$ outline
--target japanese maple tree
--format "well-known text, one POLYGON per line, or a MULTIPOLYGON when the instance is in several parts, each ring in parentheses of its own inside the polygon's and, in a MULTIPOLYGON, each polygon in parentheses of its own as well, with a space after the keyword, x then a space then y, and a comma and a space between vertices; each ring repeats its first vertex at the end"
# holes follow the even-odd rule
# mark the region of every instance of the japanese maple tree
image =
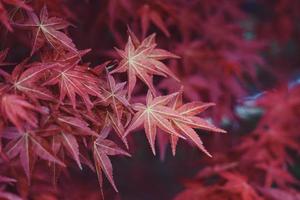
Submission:
POLYGON ((300 165, 299 161, 300 137, 300 105, 299 66, 300 6, 297 0, 260 1, 240 0, 189 0, 102 0, 98 1, 52 0, 0 0, 0 199, 14 200, 125 199, 173 199, 177 200, 196 199, 218 200, 222 199, 239 200, 300 200, 300 165))

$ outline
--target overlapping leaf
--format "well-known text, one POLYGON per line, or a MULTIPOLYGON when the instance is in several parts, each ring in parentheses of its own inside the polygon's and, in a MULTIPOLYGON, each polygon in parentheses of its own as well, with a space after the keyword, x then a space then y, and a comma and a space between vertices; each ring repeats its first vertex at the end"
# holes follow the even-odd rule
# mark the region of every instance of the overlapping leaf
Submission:
POLYGON ((153 9, 147 4, 144 4, 138 11, 138 12, 141 17, 141 22, 142 32, 143 36, 145 36, 149 28, 150 22, 151 22, 157 26, 167 37, 170 37, 170 33, 167 28, 166 25, 159 12, 153 9))
POLYGON ((148 140, 150 144, 153 154, 155 154, 155 140, 157 132, 156 128, 158 127, 165 132, 170 133, 170 141, 172 145, 173 154, 175 154, 176 147, 178 138, 180 137, 185 139, 186 138, 191 141, 195 144, 203 151, 210 156, 210 155, 205 149, 203 145, 201 140, 193 128, 202 129, 217 132, 225 132, 224 130, 216 128, 216 127, 210 124, 201 118, 193 115, 195 115, 203 111, 213 104, 207 104, 200 102, 194 102, 188 103, 183 105, 181 98, 182 92, 178 93, 174 93, 167 96, 161 96, 154 98, 148 90, 147 99, 147 105, 140 104, 136 104, 132 106, 137 112, 134 116, 131 123, 127 129, 125 135, 126 135, 131 131, 139 127, 144 123, 145 132, 148 140))
POLYGON ((66 150, 70 156, 77 164, 80 169, 82 169, 82 165, 80 159, 79 143, 77 140, 76 136, 82 136, 82 140, 84 136, 92 136, 98 135, 94 131, 90 129, 89 124, 82 119, 78 117, 77 118, 70 116, 65 116, 61 114, 57 116, 54 115, 52 120, 48 120, 50 124, 44 131, 47 135, 52 136, 52 148, 54 153, 58 153, 60 149, 66 150))
MULTIPOLYGON (((193 102, 188 103, 183 105, 182 98, 182 90, 181 90, 172 104, 172 108, 178 112, 183 118, 175 118, 171 120, 175 127, 177 131, 181 133, 188 139, 198 147, 198 148, 209 156, 212 156, 208 152, 203 145, 203 143, 198 135, 193 128, 199 129, 216 132, 227 132, 218 128, 199 117, 195 116, 196 115, 203 112, 208 108, 214 105, 213 103, 193 102)), ((172 148, 173 156, 175 154, 178 138, 176 135, 171 135, 170 140, 172 148)))
POLYGON ((60 160, 53 156, 47 143, 45 139, 36 135, 34 131, 28 130, 23 131, 25 132, 20 132, 13 128, 8 128, 4 133, 3 137, 11 140, 9 142, 6 146, 4 150, 8 157, 12 159, 19 156, 20 161, 23 168, 29 181, 30 180, 30 176, 32 169, 33 161, 37 156, 45 160, 56 163, 62 166, 66 166, 60 160))
POLYGON ((66 34, 61 31, 67 28, 70 24, 64 20, 56 17, 49 17, 48 12, 46 6, 41 9, 39 17, 33 12, 27 12, 28 16, 28 20, 23 23, 18 22, 13 24, 21 28, 27 29, 32 31, 32 47, 31 56, 40 48, 46 43, 50 44, 58 53, 66 49, 67 51, 78 52, 72 40, 66 34))
POLYGON ((169 134, 179 136, 177 137, 185 138, 176 131, 171 124, 170 119, 178 119, 185 120, 179 113, 167 106, 167 105, 178 93, 174 93, 166 96, 161 96, 154 98, 153 97, 150 91, 148 91, 146 101, 146 105, 139 103, 133 105, 133 109, 137 111, 133 117, 133 118, 125 133, 125 137, 130 132, 135 129, 139 127, 143 124, 144 125, 145 133, 149 142, 153 154, 155 154, 155 142, 157 131, 157 127, 158 127, 165 132, 169 134))
POLYGON ((113 170, 111 162, 108 156, 121 155, 130 156, 130 154, 129 154, 117 146, 113 141, 106 139, 110 131, 110 127, 104 127, 101 132, 100 134, 94 142, 93 145, 93 155, 96 169, 101 190, 103 196, 103 180, 102 173, 104 173, 107 178, 114 189, 118 192, 117 188, 114 182, 113 175, 113 170))
POLYGON ((120 83, 116 83, 114 79, 111 75, 108 74, 107 77, 108 84, 108 88, 103 88, 103 100, 102 98, 99 102, 95 102, 98 103, 109 104, 110 106, 113 110, 117 117, 117 120, 120 121, 122 114, 123 108, 122 110, 121 106, 127 107, 131 106, 130 105, 126 97, 126 92, 128 91, 124 90, 124 89, 126 82, 120 83))
POLYGON ((93 104, 90 99, 89 95, 98 97, 99 98, 103 98, 100 89, 100 83, 96 76, 93 75, 86 66, 77 64, 78 61, 74 62, 58 64, 56 68, 52 70, 50 76, 47 81, 43 84, 44 86, 49 85, 57 85, 59 88, 59 99, 62 103, 67 96, 73 107, 75 109, 77 104, 76 101, 77 94, 83 101, 85 105, 88 109, 92 108, 93 104))
POLYGON ((38 121, 37 114, 38 112, 42 113, 43 111, 42 109, 29 103, 27 100, 18 95, 8 94, 1 96, 1 101, 0 103, 1 107, 1 111, 2 117, 6 120, 8 120, 18 128, 18 130, 23 131, 25 122, 27 122, 30 126, 35 127, 39 126, 38 125, 38 121))

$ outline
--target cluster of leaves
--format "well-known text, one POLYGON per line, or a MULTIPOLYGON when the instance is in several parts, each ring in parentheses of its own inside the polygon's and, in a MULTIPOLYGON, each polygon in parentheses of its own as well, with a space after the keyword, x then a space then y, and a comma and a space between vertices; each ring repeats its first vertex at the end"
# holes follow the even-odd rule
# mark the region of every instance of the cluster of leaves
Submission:
MULTIPOLYGON (((53 169, 54 184, 59 179, 59 175, 72 165, 72 159, 82 170, 84 165, 96 172, 103 197, 103 173, 114 189, 118 191, 113 178, 113 169, 109 156, 119 155, 130 156, 130 154, 117 145, 117 141, 108 138, 111 132, 115 132, 124 146, 128 149, 127 135, 143 124, 145 132, 154 155, 157 127, 171 138, 174 155, 178 137, 193 143, 203 151, 209 155, 195 129, 202 129, 217 132, 224 132, 196 115, 212 105, 211 103, 195 102, 184 104, 181 97, 182 91, 163 96, 158 94, 152 82, 153 76, 156 75, 165 77, 170 76, 179 81, 179 80, 161 60, 179 57, 165 50, 157 48, 154 33, 140 42, 130 29, 127 44, 123 50, 116 49, 120 57, 116 67, 109 61, 94 67, 82 61, 82 57, 91 50, 78 50, 70 37, 64 32, 70 24, 61 18, 49 16, 47 7, 43 6, 37 16, 32 9, 27 9, 25 16, 20 19, 16 17, 11 23, 15 28, 29 33, 28 38, 31 42, 31 50, 30 55, 18 64, 9 64, 4 62, 11 50, 7 49, 1 52, 0 87, 1 133, 1 145, 2 165, 7 166, 4 174, 9 174, 13 169, 23 168, 29 188, 32 181, 32 175, 36 174, 35 166, 43 160, 47 161, 49 169, 53 169), (144 83, 148 89, 146 104, 140 103, 132 103, 132 94, 138 79, 144 83), (117 82, 113 74, 124 72, 128 74, 127 82, 117 82), (8 70, 3 69, 8 66, 8 70)), ((4 192, 0 194, 9 199, 13 199, 14 194, 4 192)), ((19 191, 23 198, 30 198, 29 194, 23 190, 19 191)), ((5 17, 3 22, 8 30, 12 30, 5 17)), ((17 180, 22 179, 22 172, 13 178, 17 180)), ((12 182, 4 178, 4 182, 12 182)))
POLYGON ((247 200, 258 199, 276 200, 283 199, 287 199, 296 200, 300 198, 299 188, 298 165, 300 143, 299 142, 299 119, 300 93, 299 80, 294 81, 287 83, 298 71, 299 63, 294 54, 300 46, 291 44, 293 41, 298 42, 299 32, 295 20, 299 19, 299 15, 298 10, 299 2, 282 0, 277 2, 266 1, 262 1, 255 17, 260 19, 254 32, 258 38, 266 40, 267 37, 269 44, 265 52, 266 58, 272 66, 273 80, 278 81, 276 86, 274 81, 271 84, 265 80, 266 84, 274 86, 275 90, 265 91, 245 100, 242 107, 239 111, 242 119, 254 124, 250 134, 236 135, 231 137, 229 145, 224 144, 222 151, 227 153, 227 155, 221 154, 214 159, 210 164, 199 171, 194 180, 185 182, 186 189, 181 193, 177 195, 175 199, 243 199, 247 200), (255 113, 261 115, 258 123, 252 121, 255 113), (282 31, 274 31, 279 27, 282 31))
POLYGON ((237 0, 194 0, 190 1, 182 0, 103 0, 99 1, 53 0, 0 0, 0 186, 0 199, 16 200, 23 199, 96 199, 114 199, 118 188, 122 191, 119 199, 167 199, 173 196, 175 200, 195 199, 278 200, 285 199, 300 200, 298 173, 299 176, 300 122, 300 93, 299 80, 289 83, 299 72, 299 7, 299 0, 265 0, 259 1, 237 0), (142 163, 147 157, 141 148, 142 142, 132 136, 131 132, 144 133, 150 147, 147 151, 155 155, 159 149, 160 159, 169 167, 168 146, 175 157, 172 162, 179 161, 177 166, 173 164, 161 178, 161 189, 138 197, 138 192, 149 191, 149 185, 139 184, 132 186, 134 194, 126 195, 129 185, 134 183, 136 177, 145 177, 143 168, 150 172, 151 167, 142 163), (125 157, 135 156, 142 154, 142 158, 130 170, 121 165, 114 165, 118 172, 129 175, 131 181, 121 179, 115 182, 112 165, 120 161, 132 163, 138 158, 111 161, 112 156, 119 155, 125 157), (190 148, 177 148, 180 139, 194 146, 206 156, 198 160, 194 158, 190 148), (211 122, 228 127, 229 133, 199 138, 199 133, 210 132, 225 133, 223 129, 217 128, 211 122), (184 176, 202 168, 191 181, 184 176), (184 188, 178 192, 179 181, 183 179, 184 188), (105 188, 103 175, 112 187, 105 188), (170 186, 173 179, 176 185, 175 189, 170 186), (170 175, 172 181, 164 182, 170 175), (253 91, 259 93, 250 97, 253 91))
MULTIPOLYGON (((185 88, 184 94, 191 102, 202 98, 217 104, 213 117, 216 121, 220 121, 224 118, 228 118, 233 119, 235 115, 232 110, 238 99, 242 97, 246 94, 246 86, 245 81, 249 80, 255 83, 257 66, 266 66, 259 53, 265 46, 263 40, 245 39, 244 30, 239 23, 244 21, 245 24, 249 23, 244 12, 239 9, 239 1, 228 2, 226 1, 193 1, 188 3, 185 1, 176 1, 176 5, 171 1, 141 1, 137 4, 130 1, 109 1, 109 8, 108 13, 111 17, 109 21, 109 26, 116 38, 120 38, 118 29, 120 23, 128 23, 126 18, 134 18, 133 26, 141 27, 141 35, 144 36, 148 31, 151 24, 152 24, 169 38, 171 30, 177 33, 176 37, 171 37, 171 44, 176 53, 183 58, 179 60, 171 63, 172 70, 179 78, 182 82, 178 83, 173 79, 165 79, 159 83, 159 88, 164 91, 173 92, 178 90, 183 84, 185 88), (119 12, 123 13, 122 17, 116 16, 119 12), (135 14, 134 10, 138 10, 138 18, 135 14), (223 92, 226 90, 235 92, 223 92)), ((250 35, 253 27, 248 27, 250 35)))
POLYGON ((300 86, 296 86, 289 88, 281 88, 273 92, 266 94, 257 101, 256 105, 264 109, 264 114, 256 129, 249 135, 242 137, 239 145, 228 151, 233 155, 230 157, 219 157, 209 166, 201 170, 196 176, 196 180, 186 183, 187 189, 175 198, 178 199, 199 199, 203 198, 212 199, 269 199, 273 200, 286 199, 299 199, 300 195, 298 191, 299 181, 292 174, 291 167, 295 165, 300 146, 299 141, 299 128, 300 86), (210 179, 217 179, 213 182, 209 182, 210 179))

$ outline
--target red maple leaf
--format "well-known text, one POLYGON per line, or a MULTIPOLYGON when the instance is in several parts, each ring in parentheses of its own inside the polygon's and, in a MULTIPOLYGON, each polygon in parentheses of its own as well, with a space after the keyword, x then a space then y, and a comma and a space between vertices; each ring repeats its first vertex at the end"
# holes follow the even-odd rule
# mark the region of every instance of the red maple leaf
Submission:
POLYGON ((19 131, 22 131, 26 122, 31 126, 33 127, 37 127, 38 126, 38 122, 37 115, 38 112, 43 113, 43 109, 42 108, 32 104, 27 101, 27 100, 20 96, 11 94, 6 94, 1 96, 0 101, 1 109, 1 113, 4 120, 8 120, 12 123, 17 127, 19 131))
POLYGON ((95 96, 103 99, 100 89, 100 83, 98 78, 89 70, 88 66, 84 65, 79 65, 78 63, 80 60, 76 56, 74 61, 72 57, 63 61, 59 61, 56 68, 50 71, 50 75, 47 80, 43 84, 43 86, 52 85, 57 85, 59 89, 59 101, 62 103, 65 98, 68 97, 74 109, 77 105, 76 98, 77 94, 81 98, 88 109, 92 108, 93 104, 91 101, 89 96, 95 96))
POLYGON ((38 99, 47 100, 55 100, 51 91, 44 87, 40 86, 40 81, 48 70, 57 65, 53 63, 42 63, 38 62, 29 64, 26 65, 27 59, 15 66, 13 71, 10 75, 4 71, 0 69, 0 75, 4 76, 5 81, 6 91, 16 93, 21 93, 34 100, 38 99))
POLYGON ((62 151, 66 150, 71 157, 77 164, 80 169, 82 169, 82 167, 80 159, 79 144, 77 140, 76 136, 82 136, 77 138, 84 140, 84 136, 95 136, 98 134, 89 128, 89 124, 82 119, 78 116, 75 117, 71 116, 66 116, 60 113, 53 113, 51 118, 47 118, 46 122, 44 125, 45 128, 42 129, 43 135, 52 136, 52 148, 54 153, 57 154, 61 149, 62 151))
MULTIPOLYGON (((171 120, 176 130, 180 133, 186 138, 196 145, 198 148, 209 156, 212 156, 208 152, 203 145, 203 143, 198 135, 194 130, 194 128, 199 129, 216 132, 222 132, 224 133, 227 132, 214 126, 203 119, 199 117, 195 116, 196 115, 203 112, 208 108, 216 104, 211 103, 195 102, 183 104, 182 100, 182 96, 183 90, 180 90, 175 100, 172 104, 172 108, 178 112, 182 118, 172 118, 171 120)), ((175 155, 178 138, 179 137, 175 135, 171 135, 170 140, 172 148, 173 155, 175 155)))
POLYGON ((167 105, 178 93, 174 93, 166 96, 159 96, 154 99, 150 91, 147 92, 146 106, 140 103, 133 104, 133 109, 137 111, 134 116, 126 131, 124 137, 130 132, 144 124, 145 133, 149 142, 152 151, 155 156, 155 143, 157 127, 158 127, 165 132, 169 134, 179 136, 177 137, 186 138, 178 133, 174 128, 170 120, 171 119, 176 119, 185 120, 183 116, 181 116, 178 112, 167 106, 167 105))
POLYGON ((9 139, 9 141, 4 150, 7 156, 11 159, 16 158, 19 154, 19 158, 22 166, 29 181, 30 181, 30 175, 32 171, 32 167, 33 163, 32 162, 38 157, 51 162, 54 162, 62 166, 66 165, 58 159, 52 155, 48 144, 46 140, 36 134, 34 130, 29 129, 24 131, 25 132, 20 132, 13 128, 8 128, 3 132, 3 137, 9 139))
POLYGON ((108 86, 107 88, 102 87, 103 93, 103 99, 102 99, 97 102, 94 103, 96 104, 101 103, 105 104, 109 104, 112 109, 116 115, 117 116, 117 120, 120 121, 122 114, 123 108, 122 110, 121 106, 128 107, 130 107, 130 105, 126 97, 126 95, 127 91, 123 89, 125 88, 126 82, 118 83, 117 84, 113 77, 114 76, 112 76, 108 74, 107 76, 108 86))
POLYGON ((110 131, 110 127, 104 127, 101 132, 100 134, 94 142, 93 145, 93 155, 95 163, 96 170, 98 177, 98 179, 103 197, 103 180, 102 173, 104 173, 116 192, 118 192, 117 188, 114 182, 113 175, 113 170, 111 162, 108 156, 119 155, 131 156, 127 152, 118 147, 113 141, 106 139, 110 131))
POLYGON ((41 9, 39 17, 33 12, 27 12, 28 16, 27 21, 23 22, 16 22, 13 24, 23 29, 27 29, 32 31, 32 47, 31 56, 39 49, 43 46, 45 42, 52 46, 57 52, 62 52, 60 51, 67 50, 76 53, 77 49, 71 39, 64 33, 60 31, 66 29, 70 24, 64 20, 56 17, 49 17, 48 12, 46 6, 41 9))
POLYGON ((166 25, 159 12, 154 9, 151 8, 148 4, 144 4, 138 11, 138 13, 141 17, 140 16, 141 21, 142 33, 143 37, 145 37, 147 32, 149 28, 150 22, 151 22, 157 26, 167 37, 170 37, 170 33, 168 30, 166 25))
POLYGON ((118 54, 120 55, 122 59, 116 69, 115 69, 110 73, 118 73, 127 71, 128 77, 128 94, 130 98, 135 85, 137 77, 147 85, 147 86, 155 96, 156 92, 152 82, 153 75, 158 75, 166 77, 170 76, 175 79, 178 80, 178 79, 166 65, 160 61, 169 58, 179 58, 179 57, 165 50, 156 48, 157 44, 155 42, 155 33, 149 36, 140 43, 135 35, 130 31, 129 32, 131 33, 128 38, 128 41, 124 50, 117 49, 118 54))

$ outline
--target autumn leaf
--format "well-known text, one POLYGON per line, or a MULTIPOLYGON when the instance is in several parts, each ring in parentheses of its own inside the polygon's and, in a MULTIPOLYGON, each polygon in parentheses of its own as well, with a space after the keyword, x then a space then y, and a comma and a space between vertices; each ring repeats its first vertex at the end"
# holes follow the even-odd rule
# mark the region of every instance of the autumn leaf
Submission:
POLYGON ((52 137, 52 150, 56 155, 60 150, 62 153, 67 152, 70 157, 75 161, 80 169, 82 169, 82 166, 80 158, 81 156, 79 149, 79 141, 83 141, 85 137, 90 136, 97 136, 98 134, 90 128, 88 123, 78 116, 76 117, 71 116, 67 116, 57 111, 52 113, 51 117, 48 116, 47 120, 43 124, 43 129, 41 130, 41 134, 52 137))
POLYGON ((114 131, 122 141, 125 145, 127 149, 129 148, 128 143, 126 137, 124 137, 125 129, 123 125, 119 119, 112 113, 111 112, 107 112, 105 117, 105 121, 104 122, 105 126, 112 127, 114 131))
POLYGON ((77 103, 76 98, 77 94, 82 99, 86 107, 90 109, 94 106, 90 99, 89 95, 98 97, 103 99, 100 89, 100 83, 96 76, 93 75, 89 70, 87 66, 77 64, 78 60, 67 63, 58 63, 57 67, 51 71, 51 73, 47 80, 43 84, 43 86, 52 85, 57 85, 59 88, 59 101, 62 103, 67 96, 73 107, 76 108, 77 103))
POLYGON ((11 85, 11 89, 15 91, 20 92, 24 94, 28 97, 35 100, 38 99, 46 100, 51 101, 55 101, 54 97, 51 91, 46 88, 47 87, 41 87, 40 82, 44 77, 47 71, 56 66, 56 64, 54 63, 40 63, 38 62, 30 64, 26 64, 27 60, 24 60, 24 61, 17 65, 15 67, 11 75, 10 75, 6 78, 8 83, 11 85))
POLYGON ((59 151, 62 145, 64 148, 69 154, 72 158, 77 164, 80 169, 82 170, 82 165, 80 159, 79 145, 75 136, 72 134, 67 133, 63 131, 61 131, 60 134, 56 134, 53 138, 52 146, 53 146, 55 151, 59 151))
POLYGON ((175 135, 184 139, 185 137, 181 135, 174 129, 172 123, 171 125, 170 119, 176 119, 176 118, 184 120, 180 114, 174 110, 166 106, 178 93, 174 93, 166 96, 159 96, 154 99, 150 91, 148 91, 146 101, 146 105, 139 103, 132 105, 133 109, 137 111, 134 116, 124 135, 124 137, 128 135, 131 131, 139 127, 144 124, 145 133, 149 142, 152 151, 155 156, 155 142, 157 130, 157 126, 158 127, 165 132, 172 135, 175 135))
POLYGON ((37 127, 38 125, 37 113, 43 113, 43 110, 40 108, 31 104, 27 100, 22 97, 18 95, 8 94, 1 96, 0 102, 1 108, 2 117, 6 120, 8 120, 12 123, 17 127, 19 131, 22 131, 25 123, 26 121, 30 126, 34 127, 37 127))
POLYGON ((137 77, 147 85, 147 86, 155 96, 156 92, 152 82, 153 75, 157 75, 165 77, 169 76, 177 80, 179 80, 166 65, 161 62, 161 60, 172 58, 179 58, 179 57, 165 50, 156 48, 157 45, 155 41, 155 34, 152 34, 145 39, 139 44, 133 44, 138 42, 132 39, 137 38, 129 34, 127 45, 124 50, 117 49, 118 54, 120 55, 122 59, 116 69, 115 69, 110 73, 119 73, 127 71, 128 79, 128 93, 129 97, 130 97, 135 86, 137 77))
POLYGON ((108 156, 120 155, 131 156, 127 152, 118 147, 113 141, 106 139, 110 131, 110 127, 104 127, 99 135, 93 144, 93 155, 95 163, 96 170, 102 194, 103 196, 103 179, 102 174, 103 172, 116 192, 118 192, 117 188, 114 182, 113 175, 113 170, 111 162, 108 156))
POLYGON ((41 9, 39 17, 33 12, 27 12, 28 16, 28 20, 22 23, 18 22, 15 22, 14 25, 21 28, 31 30, 32 32, 32 47, 31 56, 46 43, 50 45, 58 52, 65 50, 71 51, 76 53, 77 50, 72 40, 64 33, 60 31, 66 29, 70 24, 64 20, 56 17, 49 17, 48 12, 46 6, 41 9))
MULTIPOLYGON (((183 104, 182 100, 182 96, 183 90, 181 89, 176 98, 172 104, 172 108, 178 112, 183 118, 175 118, 171 119, 172 123, 173 123, 176 130, 193 143, 202 151, 206 154, 211 157, 210 153, 206 150, 204 146, 202 141, 194 129, 200 129, 208 131, 225 133, 226 131, 220 129, 209 123, 205 120, 195 115, 201 113, 210 107, 214 105, 213 103, 193 102, 183 104)), ((178 138, 179 137, 175 135, 171 135, 170 140, 172 148, 173 155, 175 155, 178 138)))
POLYGON ((142 32, 143 36, 145 36, 149 28, 150 22, 151 22, 157 26, 167 37, 170 37, 170 32, 169 32, 163 19, 161 18, 160 13, 153 9, 147 4, 144 4, 138 11, 138 12, 141 17, 141 22, 142 32))
POLYGON ((66 130, 69 131, 73 130, 73 134, 78 135, 86 135, 84 136, 93 135, 97 135, 97 133, 95 132, 90 128, 88 123, 82 119, 78 117, 67 116, 59 115, 58 117, 57 115, 56 121, 61 127, 61 128, 66 130))
POLYGON ((101 103, 105 104, 109 104, 112 109, 116 115, 117 116, 117 120, 120 121, 122 114, 122 110, 119 106, 130 107, 130 105, 126 97, 126 90, 124 90, 126 83, 127 82, 117 83, 116 82, 112 76, 108 74, 107 76, 108 86, 107 88, 102 87, 103 93, 103 99, 101 99, 97 102, 94 103, 97 104, 101 103))
POLYGON ((13 128, 11 128, 4 131, 3 137, 10 140, 6 146, 4 150, 7 156, 11 159, 16 158, 19 154, 19 158, 22 166, 29 181, 30 181, 30 176, 32 169, 32 162, 35 157, 39 157, 45 160, 56 163, 62 166, 66 165, 51 154, 50 149, 45 139, 36 135, 34 131, 28 130, 21 132, 13 128))

